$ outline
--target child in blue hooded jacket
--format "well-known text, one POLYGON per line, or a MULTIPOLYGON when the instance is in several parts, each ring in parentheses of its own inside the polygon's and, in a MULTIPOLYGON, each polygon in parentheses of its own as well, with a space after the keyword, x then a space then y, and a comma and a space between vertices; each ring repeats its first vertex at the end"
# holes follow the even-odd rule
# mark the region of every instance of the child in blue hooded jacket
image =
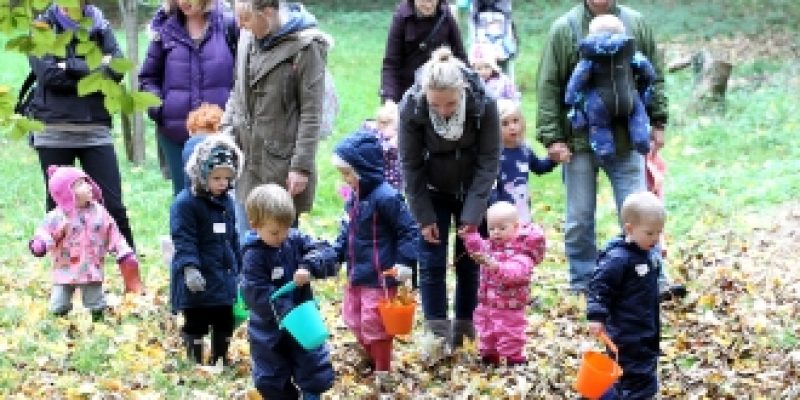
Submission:
POLYGON ((657 244, 664 226, 666 215, 663 204, 655 195, 649 192, 635 192, 626 198, 620 211, 625 234, 610 241, 605 250, 600 253, 597 266, 590 284, 587 300, 587 316, 590 331, 595 334, 605 331, 619 349, 618 359, 624 373, 614 388, 601 398, 608 400, 617 398, 626 399, 650 399, 658 393, 657 366, 660 338, 659 293, 658 278, 661 267, 657 244))
POLYGON ((321 394, 333 386, 335 375, 331 362, 328 347, 324 344, 314 349, 306 350, 286 331, 279 327, 279 320, 295 307, 313 298, 309 283, 310 277, 321 278, 336 276, 338 269, 335 253, 330 245, 323 241, 317 241, 291 227, 295 220, 296 214, 292 198, 286 190, 275 184, 258 185, 250 192, 245 204, 247 216, 252 230, 247 233, 243 246, 242 292, 244 301, 250 310, 250 318, 248 328, 254 385, 264 399, 299 399, 319 399, 321 394), (270 300, 272 293, 291 281, 298 285, 293 291, 274 300, 270 300))
POLYGON ((345 207, 347 214, 335 246, 339 260, 347 263, 347 284, 343 301, 343 316, 345 323, 352 331, 377 372, 385 373, 390 370, 391 355, 393 338, 385 330, 377 308, 378 302, 396 297, 397 286, 400 282, 411 278, 411 267, 416 261, 416 242, 418 235, 416 224, 401 194, 384 179, 384 160, 380 141, 371 131, 362 129, 343 139, 334 150, 333 163, 353 192, 345 207), (395 276, 387 276, 384 272, 394 268, 395 276))

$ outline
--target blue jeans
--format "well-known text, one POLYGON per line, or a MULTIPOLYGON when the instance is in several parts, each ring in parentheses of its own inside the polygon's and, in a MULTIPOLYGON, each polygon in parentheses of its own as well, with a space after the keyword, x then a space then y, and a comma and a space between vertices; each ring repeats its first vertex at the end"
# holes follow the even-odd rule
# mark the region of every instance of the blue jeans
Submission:
POLYGON ((594 153, 578 153, 573 155, 571 161, 562 165, 567 199, 567 209, 565 227, 565 249, 569 263, 571 289, 577 291, 585 291, 592 277, 593 271, 596 265, 597 255, 595 220, 597 189, 597 176, 600 169, 604 171, 610 182, 615 199, 618 215, 623 201, 631 193, 645 190, 644 171, 644 161, 642 156, 633 150, 622 156, 617 156, 601 164, 594 153))
MULTIPOLYGON (((420 234, 419 243, 419 285, 424 315, 427 320, 439 320, 448 319, 448 300, 446 283, 447 261, 447 251, 449 244, 449 233, 452 221, 459 221, 463 206, 463 202, 454 196, 431 192, 431 196, 440 237, 440 244, 432 244, 425 241, 420 234)), ((456 319, 463 320, 472 320, 474 311, 477 305, 478 273, 480 268, 467 254, 462 240, 456 236, 454 254, 456 283, 453 304, 456 319)))
POLYGON ((165 157, 170 172, 173 190, 173 197, 177 195, 184 187, 184 176, 185 178, 184 166, 182 156, 183 145, 174 142, 161 133, 157 133, 157 138, 165 157))

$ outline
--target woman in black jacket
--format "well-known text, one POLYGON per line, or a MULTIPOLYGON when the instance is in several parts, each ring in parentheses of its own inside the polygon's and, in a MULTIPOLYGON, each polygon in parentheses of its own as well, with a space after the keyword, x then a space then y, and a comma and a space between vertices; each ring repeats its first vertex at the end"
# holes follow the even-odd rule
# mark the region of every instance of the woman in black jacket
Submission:
MULTIPOLYGON (((79 80, 96 71, 117 82, 123 78, 108 66, 111 58, 123 57, 109 23, 98 8, 81 2, 81 16, 92 20, 88 32, 89 40, 97 46, 102 54, 101 67, 91 70, 84 56, 77 54, 78 39, 74 39, 68 43, 63 55, 46 54, 40 57, 30 56, 29 62, 36 79, 36 83, 30 107, 30 116, 44 123, 44 130, 31 133, 31 144, 37 151, 43 175, 47 183, 46 170, 52 165, 73 165, 76 159, 80 160, 81 168, 101 187, 104 205, 116 222, 122 234, 130 245, 134 247, 133 237, 122 197, 120 173, 111 135, 112 118, 104 106, 104 95, 98 92, 79 97, 77 88, 79 80)), ((76 33, 86 29, 70 16, 67 9, 54 3, 38 18, 57 33, 71 31, 76 33)), ((48 211, 56 206, 49 194, 46 205, 48 211)))

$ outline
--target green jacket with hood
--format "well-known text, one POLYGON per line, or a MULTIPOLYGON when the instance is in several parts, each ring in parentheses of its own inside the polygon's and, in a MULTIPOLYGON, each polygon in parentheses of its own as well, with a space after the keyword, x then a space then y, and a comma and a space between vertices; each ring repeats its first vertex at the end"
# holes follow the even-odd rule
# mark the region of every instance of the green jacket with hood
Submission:
MULTIPOLYGON (((584 1, 556 20, 551 26, 538 69, 537 98, 537 138, 546 147, 557 142, 567 143, 573 153, 591 152, 587 131, 573 131, 567 116, 570 107, 564 103, 565 89, 570 76, 579 59, 577 41, 570 23, 571 18, 577 22, 582 38, 588 31, 588 27, 593 15, 584 1)), ((613 14, 619 17, 621 9, 625 8, 623 21, 635 39, 637 50, 641 51, 654 65, 657 77, 654 83, 654 96, 647 110, 653 126, 662 126, 666 124, 668 115, 667 100, 664 93, 663 60, 657 52, 653 32, 640 13, 627 7, 621 6, 612 1, 611 9, 613 14)), ((632 149, 627 129, 627 120, 621 120, 615 127, 614 138, 618 153, 623 153, 632 149)))

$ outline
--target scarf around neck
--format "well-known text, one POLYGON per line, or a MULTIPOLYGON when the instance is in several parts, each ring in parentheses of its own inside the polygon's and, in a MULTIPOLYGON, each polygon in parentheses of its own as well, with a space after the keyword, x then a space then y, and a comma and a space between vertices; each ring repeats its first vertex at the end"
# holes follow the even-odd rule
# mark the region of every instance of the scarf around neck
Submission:
POLYGON ((433 108, 429 107, 429 114, 435 133, 446 140, 453 141, 459 140, 463 134, 465 117, 466 101, 466 91, 462 90, 460 95, 459 102, 455 113, 448 119, 446 119, 437 113, 433 108))

